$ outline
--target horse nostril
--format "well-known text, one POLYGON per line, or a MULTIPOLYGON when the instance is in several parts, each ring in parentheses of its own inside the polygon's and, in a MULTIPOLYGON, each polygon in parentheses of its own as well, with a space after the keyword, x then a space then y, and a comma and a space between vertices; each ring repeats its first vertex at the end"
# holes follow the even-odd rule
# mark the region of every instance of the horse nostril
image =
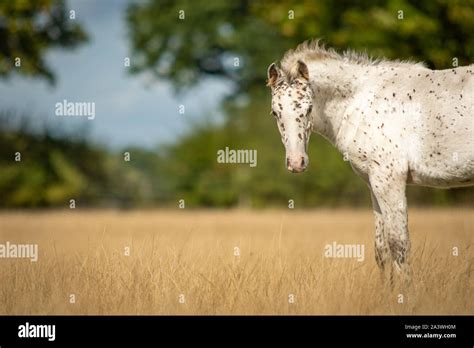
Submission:
POLYGON ((290 162, 288 157, 286 160, 286 164, 288 168, 290 166, 290 162))
POLYGON ((301 157, 301 167, 304 167, 305 163, 304 157, 301 157))

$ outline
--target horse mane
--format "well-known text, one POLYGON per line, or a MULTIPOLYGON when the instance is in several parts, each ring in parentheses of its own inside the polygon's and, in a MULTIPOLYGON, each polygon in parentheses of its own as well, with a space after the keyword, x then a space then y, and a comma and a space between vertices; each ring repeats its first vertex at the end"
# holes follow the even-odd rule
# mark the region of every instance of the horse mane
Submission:
POLYGON ((365 52, 360 53, 353 50, 346 50, 341 54, 332 48, 326 48, 324 44, 320 43, 322 39, 315 39, 306 41, 300 44, 294 49, 288 50, 284 55, 280 63, 283 71, 289 75, 289 77, 294 77, 297 72, 297 62, 302 61, 307 63, 312 61, 323 60, 335 60, 348 63, 367 66, 384 66, 395 67, 412 66, 425 67, 424 63, 407 60, 390 60, 383 58, 374 58, 370 56, 365 52))

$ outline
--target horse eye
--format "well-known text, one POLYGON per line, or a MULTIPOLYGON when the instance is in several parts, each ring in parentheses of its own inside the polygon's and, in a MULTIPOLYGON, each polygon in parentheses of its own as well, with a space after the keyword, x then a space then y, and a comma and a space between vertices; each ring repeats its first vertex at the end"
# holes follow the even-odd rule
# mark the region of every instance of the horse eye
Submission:
POLYGON ((312 107, 314 106, 310 105, 308 110, 308 114, 310 114, 312 111, 312 107))

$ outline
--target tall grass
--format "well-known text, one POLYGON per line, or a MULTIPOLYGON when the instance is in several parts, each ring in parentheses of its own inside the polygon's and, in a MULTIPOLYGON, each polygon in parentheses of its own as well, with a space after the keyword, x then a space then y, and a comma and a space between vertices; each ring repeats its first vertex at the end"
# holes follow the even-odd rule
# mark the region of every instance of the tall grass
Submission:
POLYGON ((407 289, 391 288, 382 279, 374 261, 373 240, 374 229, 371 211, 265 211, 256 213, 247 211, 142 211, 126 212, 104 211, 0 212, 0 243, 38 243, 40 252, 38 263, 23 259, 0 259, 0 314, 474 314, 473 256, 474 220, 473 210, 413 210, 409 211, 412 243, 413 284, 407 289), (365 258, 362 263, 352 259, 332 259, 324 257, 324 246, 333 242, 365 245, 365 258), (459 247, 459 256, 452 256, 453 247, 459 247), (75 294, 75 303, 70 303, 70 294, 75 294), (402 294, 404 303, 398 303, 402 294))

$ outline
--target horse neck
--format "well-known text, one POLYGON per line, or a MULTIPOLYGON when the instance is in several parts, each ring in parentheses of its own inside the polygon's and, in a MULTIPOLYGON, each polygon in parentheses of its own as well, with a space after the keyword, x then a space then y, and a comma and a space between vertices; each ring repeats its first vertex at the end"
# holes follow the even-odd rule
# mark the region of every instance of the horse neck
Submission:
POLYGON ((313 110, 313 130, 320 134, 327 139, 340 150, 343 151, 340 147, 339 140, 341 131, 345 123, 350 122, 350 115, 347 110, 357 90, 362 87, 368 67, 337 60, 329 60, 314 61, 308 64, 311 85, 314 91, 313 110))

